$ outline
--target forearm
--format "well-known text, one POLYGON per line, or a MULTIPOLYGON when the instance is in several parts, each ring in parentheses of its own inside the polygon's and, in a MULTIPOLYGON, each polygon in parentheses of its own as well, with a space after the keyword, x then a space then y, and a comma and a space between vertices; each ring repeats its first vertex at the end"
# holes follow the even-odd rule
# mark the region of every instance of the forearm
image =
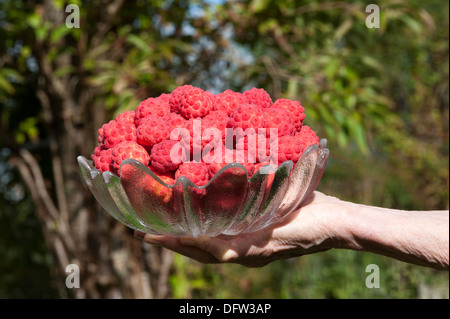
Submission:
POLYGON ((158 244, 184 255, 205 263, 218 262, 230 262, 237 263, 250 267, 261 267, 274 260, 296 257, 337 248, 367 251, 415 264, 449 270, 449 211, 410 212, 366 206, 343 201, 316 191, 309 201, 278 224, 271 228, 235 236, 227 236, 188 238, 183 239, 146 234, 143 240, 152 244, 158 244))
POLYGON ((381 208, 356 204, 340 201, 337 205, 340 216, 337 226, 339 230, 338 242, 341 248, 372 252, 415 264, 441 269, 449 270, 449 211, 404 211, 381 208))

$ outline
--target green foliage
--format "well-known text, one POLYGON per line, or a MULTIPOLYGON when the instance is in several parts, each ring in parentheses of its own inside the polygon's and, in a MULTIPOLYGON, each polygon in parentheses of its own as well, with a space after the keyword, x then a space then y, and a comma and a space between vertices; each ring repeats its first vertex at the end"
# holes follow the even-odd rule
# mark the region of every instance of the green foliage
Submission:
MULTIPOLYGON (((227 2, 217 16, 233 26, 235 35, 232 39, 234 48, 241 48, 252 57, 245 62, 246 53, 240 55, 228 82, 238 88, 249 86, 265 87, 273 96, 300 99, 306 110, 306 123, 319 130, 319 135, 328 139, 331 157, 319 188, 323 192, 348 200, 374 205, 404 209, 448 209, 448 4, 437 1, 429 2, 384 1, 379 4, 381 10, 380 29, 368 29, 365 25, 365 2, 273 1, 252 1, 227 2)), ((435 281, 448 282, 448 274, 410 265, 372 254, 347 251, 330 251, 293 260, 279 261, 257 270, 248 270, 236 265, 217 266, 216 276, 228 283, 220 289, 225 297, 243 298, 419 298, 419 285, 428 284, 439 286, 435 281), (380 289, 368 289, 365 285, 365 266, 372 263, 380 266, 381 280, 380 289)))
MULTIPOLYGON (((102 1, 70 1, 80 6, 81 28, 66 28, 62 20, 50 22, 41 1, 0 1, 0 119, 1 130, 0 149, 46 139, 42 124, 45 114, 36 95, 43 61, 59 66, 52 75, 56 79, 70 78, 93 91, 94 101, 89 107, 108 110, 110 116, 134 108, 140 100, 172 90, 188 82, 216 92, 229 88, 242 91, 252 86, 263 87, 275 98, 299 99, 306 108, 306 123, 318 131, 320 136, 328 139, 331 157, 318 190, 347 200, 402 209, 448 209, 449 183, 448 164, 448 2, 388 0, 380 1, 380 29, 367 29, 365 7, 371 1, 350 1, 344 2, 252 0, 226 2, 212 6, 206 1, 126 1, 109 29, 101 29, 102 1), (49 48, 47 56, 41 56, 43 47, 49 48)), ((263 268, 247 269, 237 265, 201 265, 176 254, 170 280, 173 298, 417 298, 418 286, 424 283, 434 286, 448 281, 448 274, 410 265, 372 254, 337 250, 290 260, 277 261, 263 268), (381 286, 378 290, 365 288, 365 266, 377 263, 381 272, 381 286)), ((24 187, 17 175, 13 175, 13 183, 1 174, 0 195, 0 297, 23 297, 56 296, 49 284, 50 276, 48 270, 51 261, 39 231, 39 222, 32 216, 33 206, 26 192, 18 202, 10 199, 24 187)), ((0 172, 6 172, 8 166, 6 157, 1 157, 0 172)), ((54 0, 55 10, 63 10, 66 1, 54 0)), ((51 171, 49 164, 44 170, 51 171)))
POLYGON ((174 298, 228 298, 245 299, 249 298, 276 299, 344 299, 348 298, 359 299, 414 299, 419 297, 419 287, 425 285, 441 291, 440 298, 446 297, 442 292, 448 290, 448 274, 431 269, 415 266, 370 253, 359 252, 344 250, 334 250, 292 259, 277 261, 262 268, 253 268, 249 269, 239 265, 202 265, 179 255, 176 256, 174 266, 175 270, 170 280, 174 298), (370 288, 366 287, 366 281, 371 272, 365 268, 369 265, 378 265, 380 275, 379 288, 370 288))

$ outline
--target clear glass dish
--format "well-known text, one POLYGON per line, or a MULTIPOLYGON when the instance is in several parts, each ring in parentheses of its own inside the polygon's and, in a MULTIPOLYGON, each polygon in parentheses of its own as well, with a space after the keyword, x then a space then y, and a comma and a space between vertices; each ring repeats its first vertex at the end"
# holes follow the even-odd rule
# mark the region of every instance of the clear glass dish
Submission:
POLYGON ((185 177, 179 177, 173 185, 168 185, 163 182, 147 167, 136 160, 126 159, 121 164, 122 178, 108 171, 102 173, 94 167, 91 161, 82 156, 77 158, 84 179, 91 192, 104 209, 117 220, 130 228, 147 233, 166 235, 176 237, 207 235, 213 237, 221 234, 232 235, 254 232, 277 223, 301 205, 316 188, 325 169, 330 151, 326 148, 327 140, 321 139, 319 145, 311 145, 303 154, 294 167, 293 161, 286 161, 273 170, 266 172, 261 169, 249 179, 244 166, 238 163, 226 164, 205 186, 197 186, 185 177))

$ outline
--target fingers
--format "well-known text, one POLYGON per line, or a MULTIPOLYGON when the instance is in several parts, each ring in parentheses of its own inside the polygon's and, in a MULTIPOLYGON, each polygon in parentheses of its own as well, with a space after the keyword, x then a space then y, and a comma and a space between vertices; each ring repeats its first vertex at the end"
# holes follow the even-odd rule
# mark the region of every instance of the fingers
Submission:
POLYGON ((239 255, 237 250, 233 248, 232 241, 228 241, 215 237, 201 236, 196 238, 190 237, 180 239, 182 245, 189 247, 196 247, 206 252, 215 257, 218 261, 223 263, 228 262, 232 262, 237 259, 239 255))
POLYGON ((135 237, 141 239, 145 242, 149 244, 161 246, 180 254, 198 261, 204 263, 219 263, 220 261, 212 255, 206 251, 194 246, 186 246, 181 243, 180 238, 158 235, 146 234, 139 231, 135 231, 135 237))
POLYGON ((188 257, 203 263, 217 263, 232 262, 239 257, 237 249, 233 247, 232 242, 215 237, 201 236, 196 238, 190 237, 179 238, 167 236, 147 234, 136 230, 134 234, 136 238, 142 239, 149 244, 161 246, 188 257))

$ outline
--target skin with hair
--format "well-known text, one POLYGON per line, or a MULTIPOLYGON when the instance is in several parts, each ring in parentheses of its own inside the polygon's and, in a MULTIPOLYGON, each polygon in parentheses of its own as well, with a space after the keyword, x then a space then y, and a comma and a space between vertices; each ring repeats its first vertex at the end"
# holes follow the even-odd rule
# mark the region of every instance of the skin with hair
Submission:
POLYGON ((315 191, 305 204, 276 225, 253 233, 232 236, 222 235, 215 237, 202 236, 195 238, 191 237, 179 238, 147 234, 135 230, 135 236, 150 244, 159 245, 203 263, 236 263, 249 267, 261 267, 275 260, 295 257, 335 249, 346 249, 372 252, 409 263, 449 271, 449 211, 406 211, 363 205, 345 201, 315 191))

